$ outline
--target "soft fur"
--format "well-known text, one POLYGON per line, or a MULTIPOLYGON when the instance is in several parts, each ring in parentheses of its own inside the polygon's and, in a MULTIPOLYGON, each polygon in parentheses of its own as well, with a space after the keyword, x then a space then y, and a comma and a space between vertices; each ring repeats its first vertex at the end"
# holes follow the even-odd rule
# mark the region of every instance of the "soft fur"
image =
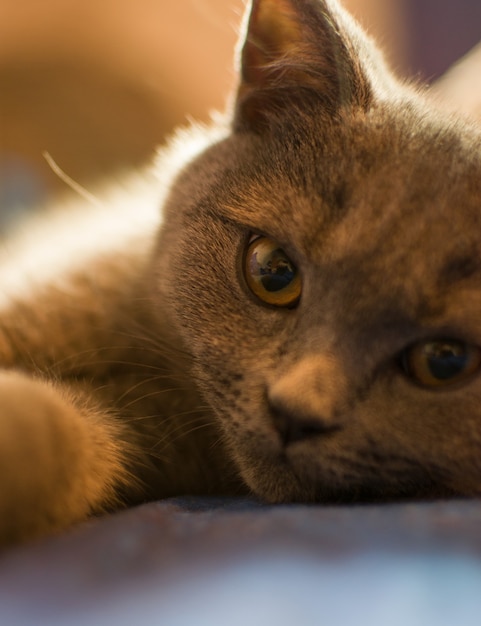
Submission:
POLYGON ((418 91, 401 84, 389 73, 377 49, 335 0, 254 0, 246 20, 239 88, 229 114, 210 128, 180 133, 159 164, 160 179, 107 198, 104 206, 65 212, 7 244, 1 276, 0 352, 4 369, 0 377, 0 537, 4 544, 63 528, 94 513, 147 499, 179 494, 255 494, 272 502, 376 499, 480 493, 481 487, 481 388, 477 369, 454 383, 432 387, 421 384, 401 363, 412 347, 433 340, 459 340, 474 354, 481 343, 480 203, 481 195, 481 137, 477 128, 435 111, 418 91), (266 305, 251 293, 243 275, 245 249, 253 233, 275 239, 294 263, 302 279, 302 294, 295 308, 266 305))

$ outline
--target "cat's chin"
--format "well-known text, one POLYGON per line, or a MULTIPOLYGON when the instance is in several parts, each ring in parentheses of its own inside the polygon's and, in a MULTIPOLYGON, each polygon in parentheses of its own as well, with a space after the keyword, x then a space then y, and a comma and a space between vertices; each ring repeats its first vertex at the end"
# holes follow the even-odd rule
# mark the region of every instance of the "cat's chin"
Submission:
POLYGON ((313 459, 309 469, 304 465, 298 465, 284 453, 272 454, 272 449, 269 454, 254 457, 250 454, 242 455, 237 454, 237 463, 242 477, 249 488, 256 496, 269 503, 275 504, 298 503, 313 503, 338 504, 390 502, 443 499, 471 495, 436 481, 427 475, 417 474, 408 475, 402 480, 389 480, 380 469, 376 478, 371 474, 365 477, 359 476, 348 478, 332 467, 320 467, 313 459))
POLYGON ((282 452, 275 454, 270 453, 263 456, 259 455, 255 457, 249 453, 245 455, 235 454, 242 479, 255 495, 265 501, 272 504, 282 504, 295 502, 300 503, 310 503, 327 501, 333 498, 334 494, 332 488, 324 487, 311 476, 300 476, 295 467, 282 452))
POLYGON ((340 504, 392 502, 445 499, 462 497, 466 495, 449 488, 422 481, 415 483, 397 484, 387 484, 381 481, 377 484, 363 484, 358 482, 350 484, 316 484, 309 481, 303 484, 292 470, 256 473, 250 470, 241 473, 249 487, 256 496, 271 504, 303 503, 308 504, 320 503, 325 504, 340 504))
POLYGON ((256 468, 256 469, 249 468, 241 469, 241 474, 247 485, 256 496, 265 501, 272 504, 281 504, 293 502, 316 502, 315 493, 301 484, 292 470, 284 467, 280 469, 272 468, 268 469, 264 467, 263 469, 256 468))

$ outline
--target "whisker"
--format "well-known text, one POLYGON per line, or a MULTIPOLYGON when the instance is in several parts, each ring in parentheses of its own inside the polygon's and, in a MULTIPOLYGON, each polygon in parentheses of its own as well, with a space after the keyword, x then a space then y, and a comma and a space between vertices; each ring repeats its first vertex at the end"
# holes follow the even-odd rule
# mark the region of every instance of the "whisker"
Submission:
POLYGON ((116 400, 117 402, 121 402, 124 398, 132 393, 137 389, 138 389, 144 385, 148 385, 157 381, 162 382, 160 381, 166 380, 172 378, 168 375, 164 375, 158 374, 149 378, 143 378, 133 385, 124 391, 116 400))
POLYGON ((125 410, 139 402, 143 401, 151 397, 158 395, 162 395, 164 394, 178 392, 184 389, 176 387, 170 387, 172 388, 167 388, 155 390, 133 399, 125 404, 121 405, 121 410, 125 410))

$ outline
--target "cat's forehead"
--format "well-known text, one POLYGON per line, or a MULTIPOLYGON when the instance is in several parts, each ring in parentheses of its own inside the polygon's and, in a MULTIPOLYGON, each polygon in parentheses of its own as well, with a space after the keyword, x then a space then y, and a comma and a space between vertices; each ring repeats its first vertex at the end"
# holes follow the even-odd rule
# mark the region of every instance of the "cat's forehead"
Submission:
POLYGON ((400 246, 405 238, 424 239, 425 248, 440 243, 439 238, 445 237, 444 248, 448 248, 455 238, 476 242, 481 210, 481 138, 475 139, 462 129, 425 122, 419 118, 405 119, 380 113, 351 120, 350 124, 333 125, 328 132, 316 134, 315 126, 303 133, 258 142, 233 174, 239 180, 226 184, 226 188, 234 190, 225 205, 227 216, 291 245, 313 262, 324 259, 326 254, 337 257, 364 251, 370 246, 378 251, 397 240, 400 246))
POLYGON ((329 225, 342 219, 354 217, 371 209, 380 217, 385 214, 404 219, 413 203, 424 207, 424 213, 435 211, 435 205, 470 201, 481 189, 481 136, 477 143, 464 132, 430 123, 424 123, 420 118, 405 119, 381 114, 360 115, 348 124, 339 123, 319 132, 315 125, 295 133, 257 141, 236 173, 240 175, 237 186, 241 191, 235 210, 249 218, 264 220, 264 212, 257 209, 258 204, 267 205, 272 218, 296 218, 296 210, 300 210, 307 229, 310 233, 314 224, 329 225), (399 208, 393 213, 392 208, 394 204, 399 208), (308 204, 312 209, 306 214, 308 204))
POLYGON ((394 116, 381 111, 332 127, 329 131, 310 136, 308 131, 261 144, 250 155, 250 163, 243 163, 240 188, 226 208, 229 216, 247 227, 277 239, 298 262, 351 275, 358 281, 381 282, 374 292, 382 288, 382 278, 389 275, 389 288, 400 293, 408 288, 410 282, 426 293, 440 290, 476 275, 481 279, 481 171, 480 144, 465 130, 409 116, 394 116))

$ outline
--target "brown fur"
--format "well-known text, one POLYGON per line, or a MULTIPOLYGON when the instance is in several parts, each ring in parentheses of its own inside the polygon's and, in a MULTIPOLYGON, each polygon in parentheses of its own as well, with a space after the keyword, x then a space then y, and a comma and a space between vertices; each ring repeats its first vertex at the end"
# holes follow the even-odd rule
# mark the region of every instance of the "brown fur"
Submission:
POLYGON ((399 366, 400 355, 413 343, 440 337, 480 345, 481 288, 478 203, 481 196, 481 138, 478 129, 434 111, 417 91, 401 85, 389 74, 376 48, 334 0, 255 0, 248 23, 239 90, 232 114, 211 130, 184 134, 164 160, 174 172, 148 193, 163 199, 163 220, 155 238, 155 219, 138 205, 134 190, 119 206, 115 200, 63 227, 45 226, 24 242, 14 241, 4 261, 0 351, 5 370, 0 376, 0 481, 0 535, 5 543, 64 527, 93 513, 150 498, 179 494, 237 494, 250 491, 270 501, 325 501, 480 493, 481 477, 480 376, 435 390, 418 385, 399 366), (298 305, 290 310, 264 305, 250 292, 242 276, 244 249, 252 231, 277 240, 301 273, 303 289, 298 305), (100 233, 98 244, 86 245, 94 233, 100 233))

